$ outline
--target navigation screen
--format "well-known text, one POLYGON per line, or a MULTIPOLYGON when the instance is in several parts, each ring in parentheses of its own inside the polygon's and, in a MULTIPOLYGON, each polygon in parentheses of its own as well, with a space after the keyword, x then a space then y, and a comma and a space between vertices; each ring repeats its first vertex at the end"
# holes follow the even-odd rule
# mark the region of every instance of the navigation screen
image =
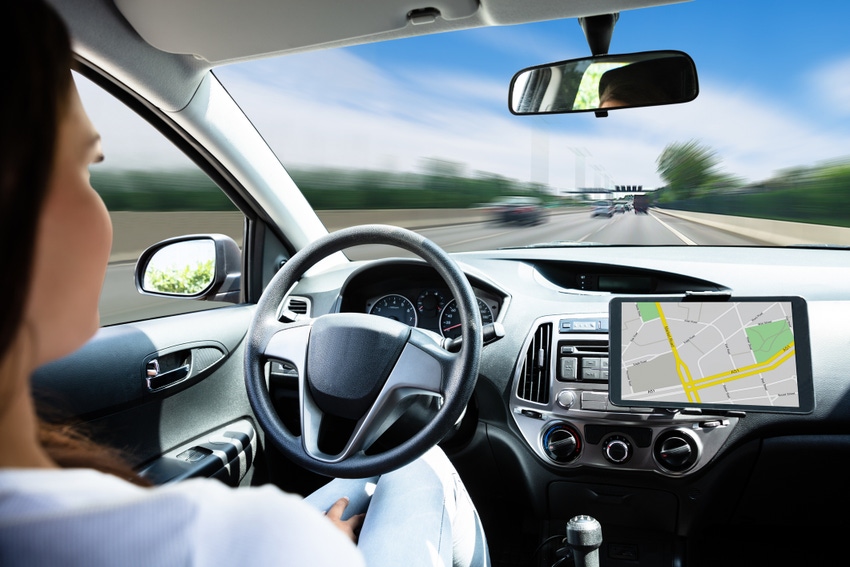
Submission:
POLYGON ((799 297, 699 300, 665 297, 667 298, 613 299, 610 305, 610 341, 609 394, 612 404, 633 407, 662 407, 809 413, 814 408, 806 303, 799 297))

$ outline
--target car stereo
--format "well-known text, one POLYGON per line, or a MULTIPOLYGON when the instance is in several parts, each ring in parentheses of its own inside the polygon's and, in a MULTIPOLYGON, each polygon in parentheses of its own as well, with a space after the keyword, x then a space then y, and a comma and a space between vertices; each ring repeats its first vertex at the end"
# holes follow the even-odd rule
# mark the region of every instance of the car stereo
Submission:
POLYGON ((615 406, 762 412, 809 413, 814 409, 813 385, 806 302, 800 297, 651 297, 618 297, 609 303, 610 330, 609 398, 615 406))

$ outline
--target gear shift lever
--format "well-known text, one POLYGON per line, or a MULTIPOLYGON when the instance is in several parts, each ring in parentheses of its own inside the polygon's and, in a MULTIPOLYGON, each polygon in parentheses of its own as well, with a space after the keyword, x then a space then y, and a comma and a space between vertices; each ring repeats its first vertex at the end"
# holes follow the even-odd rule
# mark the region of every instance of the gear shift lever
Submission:
POLYGON ((602 531, 600 523, 591 516, 579 515, 569 520, 566 527, 566 538, 574 559, 575 567, 599 567, 598 549, 602 542, 602 531))

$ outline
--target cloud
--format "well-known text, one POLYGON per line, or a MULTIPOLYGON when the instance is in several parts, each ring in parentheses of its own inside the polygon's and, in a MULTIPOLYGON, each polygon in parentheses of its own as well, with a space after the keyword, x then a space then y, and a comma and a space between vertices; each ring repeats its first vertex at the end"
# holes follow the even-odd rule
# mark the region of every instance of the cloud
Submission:
POLYGON ((489 54, 501 53, 507 55, 511 61, 518 61, 518 64, 531 66, 552 61, 587 56, 589 52, 576 19, 539 24, 531 27, 521 25, 479 29, 472 32, 465 32, 472 41, 484 47, 489 54), (544 27, 551 27, 557 30, 553 35, 552 30, 545 31, 544 27))
POLYGON ((638 133, 645 142, 664 145, 670 142, 696 139, 716 150, 723 161, 722 168, 725 172, 754 181, 766 179, 779 170, 798 165, 810 165, 847 154, 850 147, 850 135, 824 127, 819 114, 780 101, 775 94, 751 89, 742 89, 722 80, 707 78, 702 81, 700 96, 691 103, 624 112, 622 122, 626 129, 638 133))
POLYGON ((850 56, 841 60, 830 62, 817 68, 810 77, 812 95, 822 104, 824 109, 846 116, 850 116, 850 56))

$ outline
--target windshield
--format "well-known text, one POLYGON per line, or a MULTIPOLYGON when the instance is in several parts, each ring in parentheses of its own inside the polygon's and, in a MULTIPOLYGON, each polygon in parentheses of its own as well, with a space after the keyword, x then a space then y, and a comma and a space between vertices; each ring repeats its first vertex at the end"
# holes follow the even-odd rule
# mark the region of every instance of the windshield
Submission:
POLYGON ((610 53, 671 49, 686 51, 694 58, 699 76, 700 95, 692 103, 614 111, 602 119, 593 114, 513 116, 508 109, 508 88, 512 75, 521 68, 590 54, 576 20, 464 31, 348 48, 313 52, 221 67, 215 73, 251 118, 330 230, 362 222, 389 222, 418 230, 451 252, 561 242, 625 245, 849 245, 850 223, 850 44, 842 39, 850 6, 841 1, 819 2, 817 14, 804 2, 698 1, 622 13, 614 31, 610 53))

